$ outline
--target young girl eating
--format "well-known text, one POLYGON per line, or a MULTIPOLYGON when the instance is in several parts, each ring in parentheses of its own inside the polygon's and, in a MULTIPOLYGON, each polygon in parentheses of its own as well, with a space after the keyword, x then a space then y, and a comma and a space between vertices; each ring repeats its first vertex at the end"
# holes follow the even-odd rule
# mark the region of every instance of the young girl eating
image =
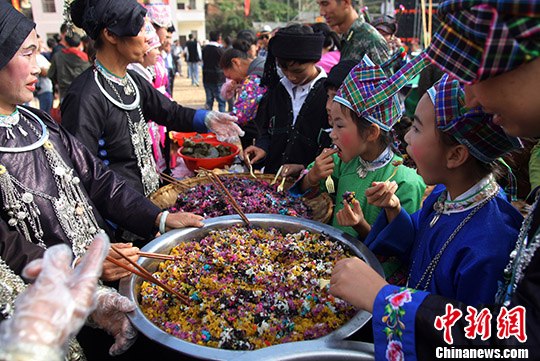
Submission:
POLYGON ((400 165, 403 159, 395 153, 391 145, 393 139, 390 128, 402 117, 401 103, 397 95, 393 95, 371 108, 363 108, 361 98, 368 98, 372 88, 387 79, 382 67, 374 64, 366 56, 350 73, 337 93, 330 108, 330 116, 333 122, 333 127, 330 136, 336 148, 324 150, 308 168, 308 172, 291 192, 312 190, 316 192, 333 190, 329 182, 334 184, 336 199, 332 225, 354 236, 365 237, 380 211, 379 207, 368 204, 364 194, 374 181, 382 181, 391 178, 393 184, 398 186, 397 195, 406 209, 413 212, 419 209, 426 185, 413 169, 400 165), (349 202, 343 200, 346 192, 354 192, 356 199, 350 203, 356 212, 340 212, 345 207, 349 207, 349 202))
POLYGON ((386 209, 379 216, 365 242, 373 252, 389 256, 399 256, 410 265, 408 281, 408 286, 453 298, 472 305, 492 301, 509 254, 513 248, 522 219, 520 213, 506 200, 506 196, 496 181, 492 169, 497 158, 520 145, 519 140, 505 135, 502 129, 493 123, 491 117, 477 108, 471 110, 465 109, 463 88, 457 80, 451 80, 446 74, 438 84, 428 90, 418 104, 412 127, 406 135, 407 151, 417 165, 418 172, 428 184, 439 184, 425 201, 421 210, 411 215, 401 207, 399 198, 394 193, 396 188, 388 182, 376 182, 366 193, 369 203, 386 209))

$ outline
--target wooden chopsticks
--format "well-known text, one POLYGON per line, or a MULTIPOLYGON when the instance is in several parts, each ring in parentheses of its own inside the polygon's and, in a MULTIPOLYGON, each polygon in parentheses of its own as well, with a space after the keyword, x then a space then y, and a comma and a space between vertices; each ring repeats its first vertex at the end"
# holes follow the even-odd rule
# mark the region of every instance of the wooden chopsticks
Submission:
POLYGON ((176 256, 170 255, 161 254, 148 252, 139 251, 138 254, 139 256, 149 258, 164 260, 169 260, 173 261, 176 260, 176 256))
POLYGON ((217 175, 211 171, 207 171, 206 173, 208 177, 217 189, 222 192, 226 199, 234 209, 240 216, 245 223, 249 226, 250 222, 243 211, 234 198, 230 193, 217 175))
POLYGON ((165 173, 162 172, 158 175, 162 178, 161 179, 169 183, 174 184, 180 184, 180 181, 173 177, 165 173))
POLYGON ((187 305, 191 304, 190 303, 189 299, 176 291, 163 282, 156 278, 149 272, 137 263, 133 261, 126 256, 115 248, 116 247, 111 246, 111 249, 114 251, 129 263, 136 268, 131 268, 113 257, 107 256, 106 259, 112 263, 142 278, 147 281, 156 285, 162 288, 170 294, 175 296, 182 302, 187 305))

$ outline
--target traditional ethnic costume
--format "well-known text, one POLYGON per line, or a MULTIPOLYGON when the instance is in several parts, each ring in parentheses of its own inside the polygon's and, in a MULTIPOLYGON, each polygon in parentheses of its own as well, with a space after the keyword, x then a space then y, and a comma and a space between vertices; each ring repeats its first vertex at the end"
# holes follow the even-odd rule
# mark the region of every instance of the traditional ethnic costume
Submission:
MULTIPOLYGON (((466 317, 469 305, 424 291, 387 285, 379 292, 373 306, 373 324, 375 339, 376 359, 399 360, 421 360, 434 358, 436 348, 453 346, 508 347, 528 348, 530 355, 536 355, 540 349, 540 253, 536 251, 540 246, 540 209, 538 205, 538 193, 535 189, 536 198, 531 212, 522 224, 514 250, 509 253, 509 263, 498 272, 503 271, 503 278, 499 280, 499 289, 495 298, 496 305, 478 307, 486 307, 492 317, 486 321, 491 336, 485 340, 479 335, 466 335, 466 327, 471 324, 466 317), (453 342, 450 346, 444 339, 445 331, 435 328, 436 317, 444 316, 451 306, 463 315, 448 329, 453 342), (500 337, 498 326, 508 320, 509 312, 516 309, 516 305, 524 308, 523 318, 514 312, 513 327, 521 332, 500 337), (389 322, 398 318, 399 322, 389 322)), ((424 54, 434 63, 456 78, 467 84, 487 79, 512 70, 540 56, 540 3, 527 1, 462 1, 450 0, 439 4, 438 15, 442 26, 434 36, 432 42, 424 54)), ((489 236, 498 241, 498 235, 492 232, 489 236)), ((498 145, 486 137, 483 142, 498 145)), ((484 219, 479 227, 484 227, 484 219)), ((482 134, 476 138, 481 140, 482 134)))
POLYGON ((329 137, 324 130, 329 128, 325 105, 327 96, 323 85, 326 74, 320 67, 318 76, 307 84, 297 85, 292 83, 285 77, 279 78, 277 71, 276 58, 312 61, 315 63, 321 56, 323 42, 324 38, 322 34, 293 34, 282 31, 278 31, 271 39, 269 43, 269 51, 266 61, 262 85, 267 87, 268 91, 260 103, 255 121, 261 129, 261 134, 254 144, 268 153, 264 159, 265 173, 275 173, 282 164, 302 164, 306 166, 314 160, 320 148, 330 145, 329 137))
MULTIPOLYGON (((70 245, 75 256, 82 256, 97 233, 110 231, 102 216, 109 218, 144 237, 150 237, 155 233, 154 222, 160 210, 113 172, 105 168, 100 160, 92 155, 80 142, 66 132, 47 114, 38 110, 24 107, 17 107, 11 115, 0 115, 0 319, 10 316, 15 298, 26 287, 19 275, 29 262, 42 257, 45 248, 62 243, 70 245)), ((36 25, 5 2, 0 7, 0 70, 10 61, 36 25)), ((71 342, 68 360, 85 360, 79 346, 71 342)))
MULTIPOLYGON (((108 166, 126 179, 130 185, 143 194, 148 195, 159 188, 159 178, 152 153, 152 144, 146 123, 148 119, 165 126, 170 130, 207 132, 204 120, 208 111, 185 108, 167 98, 136 73, 129 70, 124 78, 120 78, 109 72, 97 59, 93 66, 74 80, 62 104, 62 124, 95 154, 105 161, 108 166)), ((101 30, 105 27, 118 36, 136 36, 143 25, 146 9, 136 2, 98 2, 94 5, 86 6, 84 1, 74 3, 71 8, 71 14, 76 25, 81 26, 93 39, 97 39, 101 30)))

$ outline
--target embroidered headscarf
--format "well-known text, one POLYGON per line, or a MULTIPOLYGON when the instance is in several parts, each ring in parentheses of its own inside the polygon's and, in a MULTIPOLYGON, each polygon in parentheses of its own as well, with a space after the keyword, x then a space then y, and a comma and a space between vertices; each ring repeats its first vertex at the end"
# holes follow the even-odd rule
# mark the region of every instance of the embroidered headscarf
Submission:
POLYGON ((0 50, 0 70, 5 67, 14 56, 30 33, 35 27, 35 23, 18 11, 10 4, 4 1, 0 1, 0 50))
POLYGON ((144 18, 147 10, 135 0, 75 0, 70 7, 71 17, 75 25, 83 29, 92 39, 96 40, 103 29, 107 29, 119 37, 132 36, 137 36, 144 24, 144 18))
POLYGON ((438 8, 438 16, 441 22, 441 26, 433 36, 432 42, 426 51, 428 57, 446 72, 451 74, 466 84, 474 83, 511 70, 540 56, 540 2, 531 0, 449 0, 441 3, 438 8))
POLYGON ((147 53, 156 48, 160 48, 161 44, 160 40, 155 28, 154 27, 148 18, 145 18, 145 31, 146 41, 149 47, 148 48, 146 52, 147 53))
POLYGON ((425 57, 419 55, 393 75, 388 77, 385 72, 400 55, 396 53, 391 59, 380 65, 375 65, 366 54, 358 65, 354 67, 344 81, 334 98, 335 101, 348 107, 361 117, 377 125, 384 131, 389 131, 392 127, 401 117, 403 113, 403 105, 398 95, 400 89, 429 63, 425 57))
POLYGON ((163 28, 167 28, 173 25, 170 9, 169 5, 161 3, 155 3, 146 5, 147 12, 147 16, 150 20, 153 23, 159 27, 163 28))
POLYGON ((460 143, 466 146, 474 157, 485 163, 489 163, 514 149, 522 147, 522 143, 518 138, 507 135, 500 126, 493 123, 493 116, 482 111, 480 107, 469 109, 465 107, 465 96, 462 84, 445 74, 438 83, 429 89, 427 93, 435 108, 436 117, 435 122, 438 129, 454 138, 460 143))

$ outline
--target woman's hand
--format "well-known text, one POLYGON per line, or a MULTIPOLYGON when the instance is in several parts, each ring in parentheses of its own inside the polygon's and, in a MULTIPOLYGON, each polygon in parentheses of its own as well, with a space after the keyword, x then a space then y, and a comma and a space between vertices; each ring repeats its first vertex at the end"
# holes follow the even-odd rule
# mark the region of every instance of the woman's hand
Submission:
MULTIPOLYGON (((116 281, 124 277, 131 275, 131 273, 123 268, 118 266, 111 262, 105 260, 103 266, 103 273, 101 277, 102 281, 116 281)), ((114 243, 112 246, 117 250, 136 263, 139 258, 138 253, 140 248, 132 246, 132 243, 114 243)), ((127 266, 131 267, 129 263, 124 259, 116 252, 110 248, 108 255, 109 256, 126 265, 127 266)))
POLYGON ((167 230, 180 228, 191 227, 200 227, 204 226, 203 222, 204 217, 193 213, 187 212, 179 212, 177 213, 168 213, 166 220, 166 226, 167 230))

